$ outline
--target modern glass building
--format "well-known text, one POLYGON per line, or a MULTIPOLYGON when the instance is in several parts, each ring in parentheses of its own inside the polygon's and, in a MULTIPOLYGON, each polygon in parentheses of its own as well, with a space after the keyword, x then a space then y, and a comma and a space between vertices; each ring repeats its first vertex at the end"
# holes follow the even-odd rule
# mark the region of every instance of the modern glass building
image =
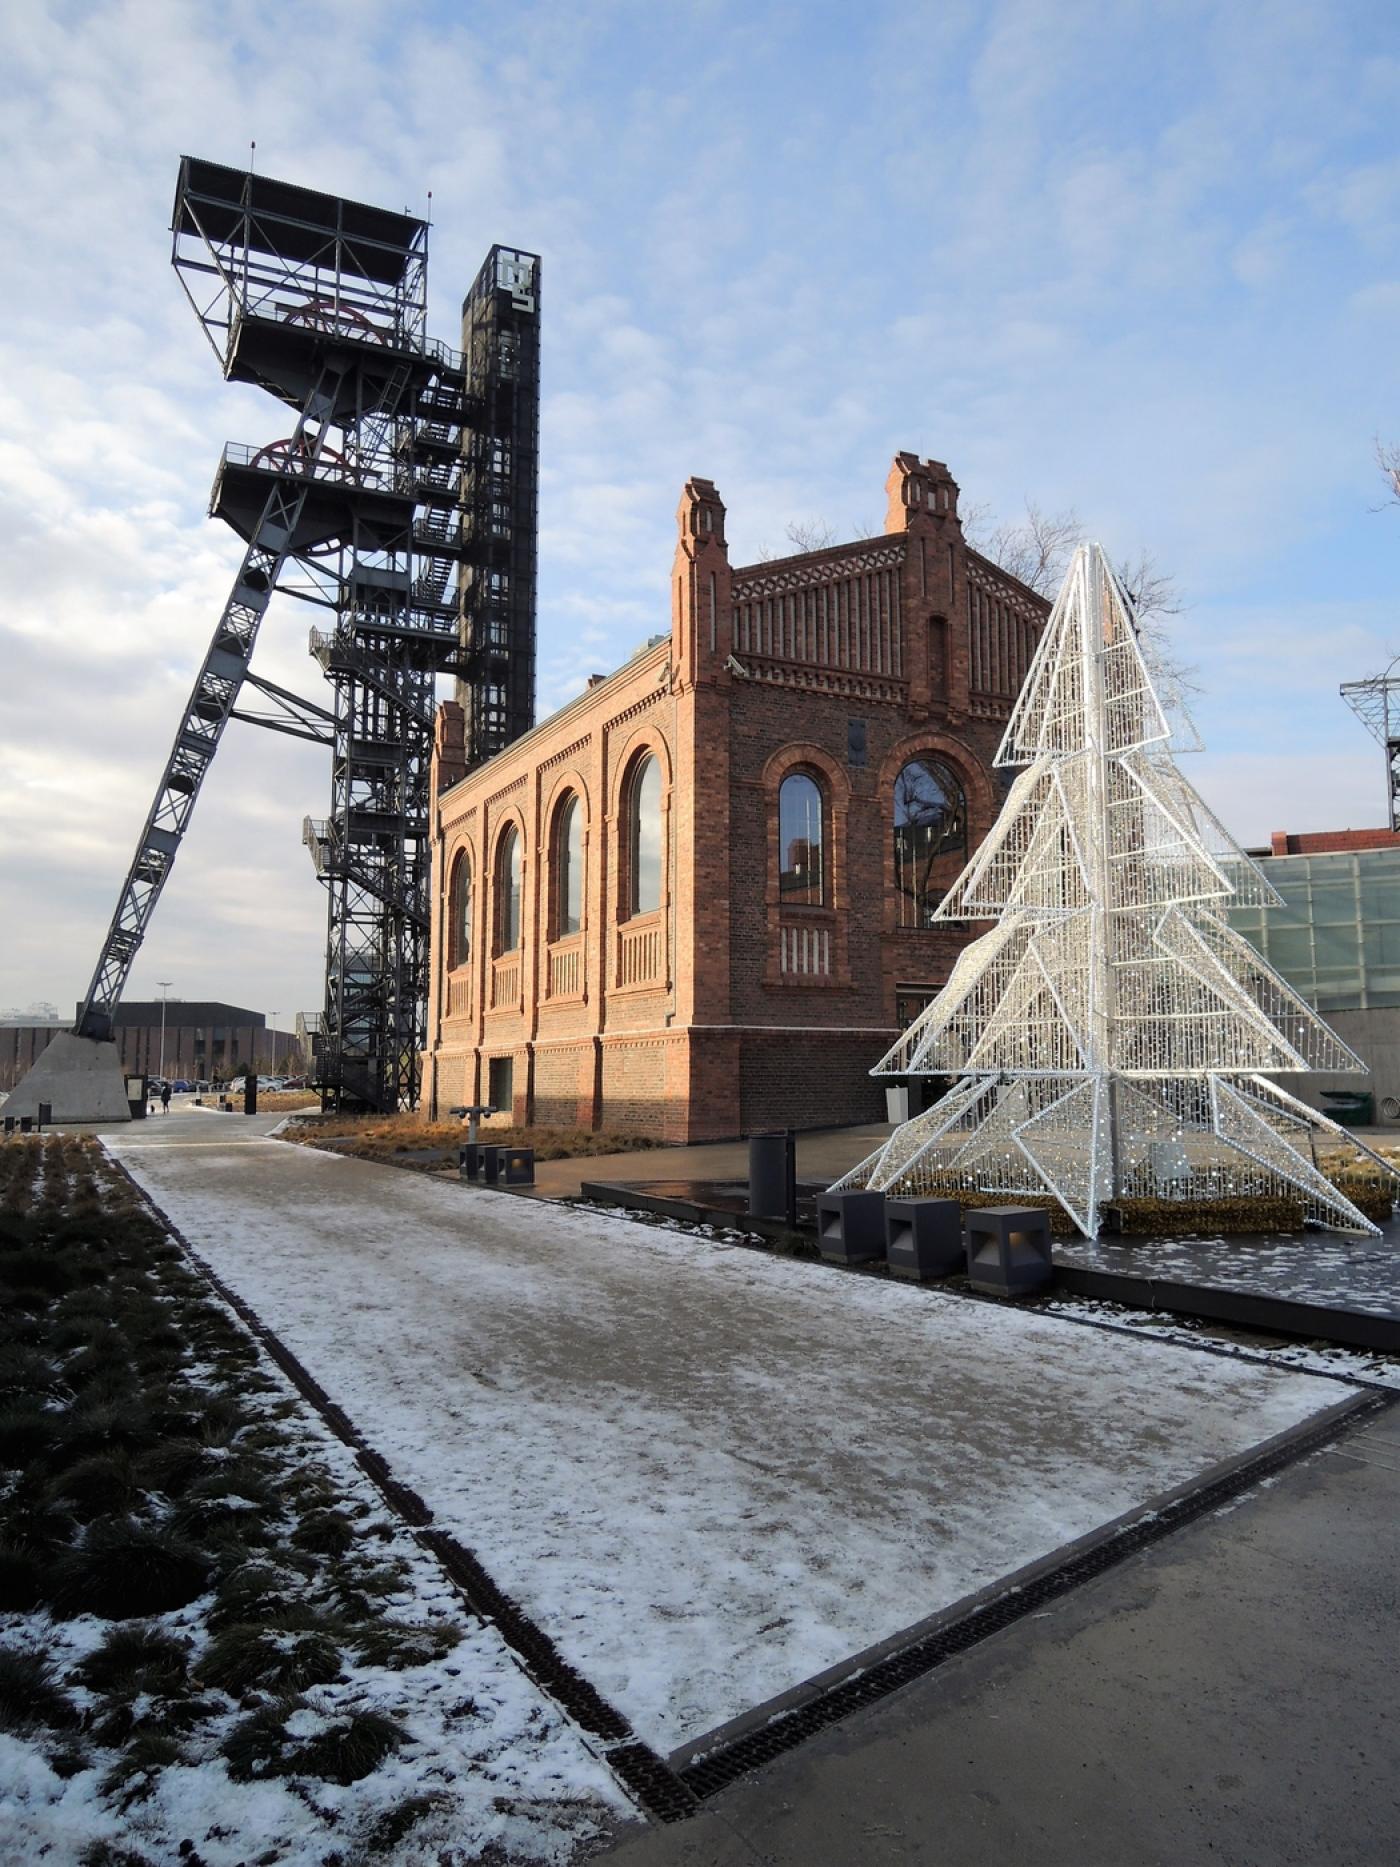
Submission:
POLYGON ((1285 904, 1281 907, 1236 907, 1228 914, 1232 926, 1249 938, 1267 960, 1320 1011, 1400 1007, 1400 846, 1328 853, 1276 855, 1259 865, 1285 904))

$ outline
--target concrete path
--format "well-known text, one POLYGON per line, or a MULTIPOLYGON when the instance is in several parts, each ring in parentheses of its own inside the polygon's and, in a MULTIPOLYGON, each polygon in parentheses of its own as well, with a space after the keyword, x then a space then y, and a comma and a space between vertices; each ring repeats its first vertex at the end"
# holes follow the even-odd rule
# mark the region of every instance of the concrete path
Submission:
MULTIPOLYGON (((749 1147, 743 1139, 536 1163, 536 1190, 551 1198, 576 1198, 584 1181, 632 1184, 657 1179, 679 1179, 708 1181, 747 1180, 749 1147)), ((893 1131, 888 1123, 799 1133, 796 1145, 796 1168, 798 1180, 829 1184, 873 1152, 893 1131)))
POLYGON ((1115 1867, 1391 1867, 1400 1830, 1400 1638, 1396 1523, 1400 1523, 1400 1412, 1393 1410, 1224 1511, 1168 1539, 715 1798, 689 1823, 627 1834, 601 1858, 618 1867, 1115 1867))
POLYGON ((939 1612, 1350 1398, 1335 1383, 686 1237, 618 1217, 528 1201, 259 1138, 264 1122, 191 1112, 130 1127, 109 1142, 201 1253, 296 1353, 389 1462, 651 1744, 671 1755, 939 1612))

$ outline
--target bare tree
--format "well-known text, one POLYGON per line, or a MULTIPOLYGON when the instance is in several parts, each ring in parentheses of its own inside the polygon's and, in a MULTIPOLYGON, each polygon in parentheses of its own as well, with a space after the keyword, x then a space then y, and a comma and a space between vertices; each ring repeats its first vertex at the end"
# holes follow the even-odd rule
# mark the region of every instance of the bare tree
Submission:
POLYGON ((1374 445, 1377 464, 1387 483, 1390 495, 1393 500, 1400 504, 1400 445, 1382 443, 1378 437, 1374 445))
POLYGON ((986 506, 972 507, 963 517, 963 532, 975 550, 1041 595, 1052 596, 1062 580, 1075 547, 1082 539, 1083 529, 1074 509, 1051 514, 1027 499, 1024 519, 1013 522, 994 522, 986 506))
MULTIPOLYGON (((975 550, 1042 596, 1052 597, 1061 583, 1075 547, 1083 540, 1083 527, 1073 508, 1050 514, 1027 499, 1025 520, 1012 523, 996 522, 985 505, 970 508, 963 516, 964 535, 975 550)), ((1156 662, 1176 690, 1200 691, 1195 668, 1178 657, 1170 637, 1170 620, 1186 607, 1173 577, 1161 569, 1150 553, 1141 549, 1134 557, 1115 567, 1135 607, 1142 635, 1146 638, 1156 662)))
POLYGON ((804 553, 813 552, 829 548, 840 542, 832 526, 822 518, 801 521, 790 521, 785 527, 785 535, 797 552, 804 553))

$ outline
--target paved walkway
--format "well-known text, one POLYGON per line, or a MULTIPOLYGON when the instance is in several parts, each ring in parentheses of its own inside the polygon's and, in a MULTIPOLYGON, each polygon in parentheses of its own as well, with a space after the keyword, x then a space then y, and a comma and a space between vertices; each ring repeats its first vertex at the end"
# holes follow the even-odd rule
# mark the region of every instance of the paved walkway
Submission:
MULTIPOLYGON (((748 1145, 745 1139, 536 1163, 536 1189, 551 1198, 576 1198, 583 1181, 633 1184, 653 1180, 746 1181, 748 1173, 748 1145)), ((882 1144, 893 1130, 887 1123, 798 1133, 796 1147, 798 1180, 830 1184, 882 1144)))
POLYGON ((1394 1409, 1225 1511, 1182 1531, 720 1795, 687 1824, 626 1834, 604 1857, 608 1867, 1206 1867, 1391 1867, 1400 1830, 1400 1625, 1397 1621, 1397 1524, 1400 1520, 1400 1415, 1394 1409))
POLYGON ((109 1142, 197 1248, 296 1353, 377 1448, 650 1743, 669 1755, 879 1643, 1348 1398, 1335 1383, 677 1235, 619 1217, 515 1198, 260 1138, 267 1122, 191 1112, 128 1128, 109 1142))

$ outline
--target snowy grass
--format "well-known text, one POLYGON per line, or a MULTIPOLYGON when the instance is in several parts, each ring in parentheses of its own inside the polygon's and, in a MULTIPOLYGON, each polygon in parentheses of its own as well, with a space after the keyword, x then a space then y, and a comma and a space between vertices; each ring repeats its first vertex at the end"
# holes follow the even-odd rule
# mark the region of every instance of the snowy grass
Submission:
POLYGON ((486 1858, 562 1863, 623 1806, 610 1776, 559 1712, 525 1680, 498 1636, 471 1617, 433 1559, 390 1517, 349 1453, 298 1398, 92 1143, 48 1136, 0 1147, 0 1860, 148 1866, 180 1858, 218 1867, 253 1861, 469 1863, 486 1858))

